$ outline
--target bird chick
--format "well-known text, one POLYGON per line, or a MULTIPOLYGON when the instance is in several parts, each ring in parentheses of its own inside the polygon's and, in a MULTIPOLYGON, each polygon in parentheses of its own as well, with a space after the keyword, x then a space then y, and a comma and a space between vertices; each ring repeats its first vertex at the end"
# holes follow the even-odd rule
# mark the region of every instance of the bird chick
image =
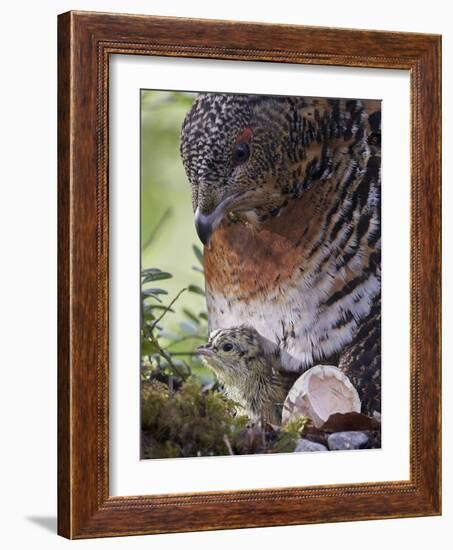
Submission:
POLYGON ((215 330, 210 335, 208 343, 197 348, 205 364, 214 371, 215 375, 224 388, 227 395, 245 409, 247 413, 254 421, 261 420, 274 425, 280 425, 282 406, 291 384, 287 376, 279 370, 279 350, 269 346, 265 339, 253 328, 245 326, 215 330))

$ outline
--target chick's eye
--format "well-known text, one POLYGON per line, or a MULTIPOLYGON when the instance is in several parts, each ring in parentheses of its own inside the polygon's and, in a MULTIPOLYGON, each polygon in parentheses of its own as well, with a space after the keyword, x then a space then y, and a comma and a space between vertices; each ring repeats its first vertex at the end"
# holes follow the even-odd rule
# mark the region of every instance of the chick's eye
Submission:
POLYGON ((250 145, 246 142, 236 144, 233 151, 233 161, 235 165, 239 165, 245 163, 249 159, 250 155, 250 145))
POLYGON ((232 350, 233 349, 233 345, 230 343, 226 343, 222 346, 222 350, 225 352, 228 352, 232 350))

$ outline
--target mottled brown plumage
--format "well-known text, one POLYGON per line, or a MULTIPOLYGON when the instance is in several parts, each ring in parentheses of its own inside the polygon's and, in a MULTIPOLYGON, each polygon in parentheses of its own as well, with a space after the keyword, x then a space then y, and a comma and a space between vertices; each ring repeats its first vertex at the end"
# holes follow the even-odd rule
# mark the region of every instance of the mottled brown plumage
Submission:
POLYGON ((247 323, 280 349, 283 370, 299 372, 318 363, 337 364, 349 375, 358 389, 365 413, 380 409, 380 105, 377 101, 213 94, 200 94, 186 118, 182 129, 181 154, 191 184, 196 226, 201 239, 206 243, 205 255, 206 292, 210 329, 228 328, 247 323))

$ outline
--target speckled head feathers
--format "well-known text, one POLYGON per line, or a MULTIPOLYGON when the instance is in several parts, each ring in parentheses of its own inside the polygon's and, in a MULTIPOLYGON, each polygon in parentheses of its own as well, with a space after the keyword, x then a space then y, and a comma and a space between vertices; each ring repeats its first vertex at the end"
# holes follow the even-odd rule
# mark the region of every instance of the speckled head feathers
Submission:
POLYGON ((208 343, 198 348, 198 350, 205 359, 208 364, 216 370, 218 369, 225 370, 230 369, 234 370, 247 369, 255 359, 261 360, 264 355, 263 345, 262 340, 258 332, 253 328, 242 325, 243 326, 216 330, 211 332, 208 343))
POLYGON ((256 226, 279 213, 292 197, 298 197, 316 180, 327 176, 331 168, 325 145, 328 140, 338 138, 346 139, 356 133, 363 111, 359 100, 350 101, 346 108, 346 100, 332 100, 300 97, 216 94, 199 94, 182 125, 181 142, 181 155, 188 178, 191 184, 193 209, 196 213, 196 226, 202 241, 207 242, 212 232, 227 217, 241 220, 256 226))

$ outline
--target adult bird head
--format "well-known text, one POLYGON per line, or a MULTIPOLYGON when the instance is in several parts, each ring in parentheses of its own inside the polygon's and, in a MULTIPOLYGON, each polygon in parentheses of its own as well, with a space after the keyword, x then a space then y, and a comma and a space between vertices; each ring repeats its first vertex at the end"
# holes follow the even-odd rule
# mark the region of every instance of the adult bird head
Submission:
POLYGON ((217 94, 199 94, 182 125, 180 149, 183 163, 192 188, 192 201, 197 232, 202 242, 207 244, 212 234, 226 217, 238 219, 257 227, 269 218, 277 216, 290 197, 299 196, 319 164, 321 147, 318 142, 324 108, 323 104, 315 105, 311 99, 268 96, 217 94), (316 146, 313 155, 309 153, 308 146, 313 141, 316 146))

